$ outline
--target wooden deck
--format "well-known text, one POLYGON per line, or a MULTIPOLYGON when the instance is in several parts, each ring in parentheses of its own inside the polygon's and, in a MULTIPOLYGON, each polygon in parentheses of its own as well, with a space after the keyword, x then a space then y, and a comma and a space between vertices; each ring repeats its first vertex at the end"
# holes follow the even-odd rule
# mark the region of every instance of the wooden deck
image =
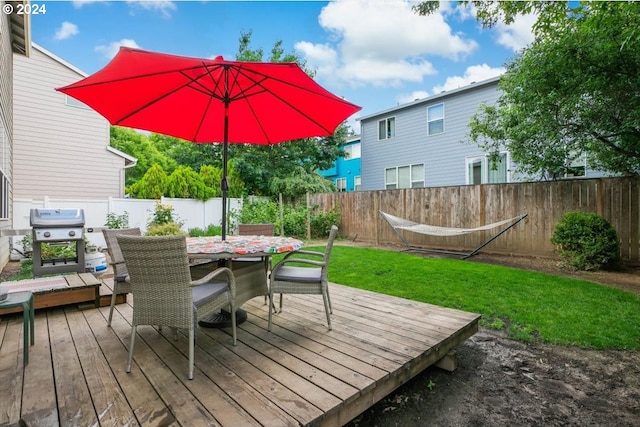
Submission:
POLYGON ((176 342, 167 327, 160 333, 152 327, 139 327, 132 372, 125 373, 132 309, 130 303, 117 305, 112 329, 107 327, 108 307, 80 310, 75 306, 36 311, 35 344, 30 350, 30 363, 22 369, 22 323, 20 315, 2 316, 0 327, 0 425, 23 418, 30 426, 105 426, 128 425, 161 426, 268 426, 313 425, 338 426, 345 424, 442 357, 477 331, 478 315, 335 285, 331 285, 331 297, 334 309, 332 331, 327 330, 320 296, 285 296, 284 311, 274 317, 273 333, 267 331, 267 308, 262 298, 255 298, 243 306, 249 313, 248 321, 239 326, 237 347, 232 346, 230 331, 200 328, 196 347, 194 380, 188 381, 187 338, 183 333, 176 342))

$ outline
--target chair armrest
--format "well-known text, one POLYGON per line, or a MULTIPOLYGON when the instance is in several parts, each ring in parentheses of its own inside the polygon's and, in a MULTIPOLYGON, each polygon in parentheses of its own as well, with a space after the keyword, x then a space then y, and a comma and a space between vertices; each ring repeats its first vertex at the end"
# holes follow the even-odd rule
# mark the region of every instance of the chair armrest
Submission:
POLYGON ((286 264, 291 263, 295 263, 308 264, 320 267, 323 267, 327 264, 323 261, 318 261, 306 259, 292 258, 288 258, 290 259, 284 259, 282 260, 273 267, 272 271, 275 271, 286 264))
POLYGON ((198 286, 203 285, 209 283, 216 277, 224 274, 227 278, 228 283, 233 295, 235 296, 235 290, 236 286, 235 277, 231 269, 224 267, 220 267, 200 279, 190 282, 190 286, 198 286))
POLYGON ((300 249, 302 250, 298 250, 291 253, 293 255, 302 254, 320 256, 318 257, 323 257, 324 255, 324 253, 315 251, 306 250, 300 249))

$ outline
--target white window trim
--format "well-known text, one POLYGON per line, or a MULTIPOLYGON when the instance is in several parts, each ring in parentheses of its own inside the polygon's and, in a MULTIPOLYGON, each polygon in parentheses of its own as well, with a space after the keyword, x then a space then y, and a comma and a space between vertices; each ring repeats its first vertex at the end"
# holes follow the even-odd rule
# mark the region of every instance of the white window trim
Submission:
POLYGON ((395 189, 414 188, 425 188, 426 181, 424 178, 424 173, 421 180, 412 180, 412 170, 414 166, 422 166, 425 172, 425 163, 415 163, 417 164, 401 165, 399 166, 385 167, 383 171, 384 177, 383 181, 385 190, 388 189, 387 186, 389 184, 386 180, 387 174, 387 170, 391 169, 395 169, 395 181, 394 183, 396 187, 395 189), (405 167, 409 167, 409 177, 410 187, 398 187, 399 178, 398 174, 399 174, 398 170, 405 167), (413 184, 418 182, 422 182, 422 187, 414 187, 413 184))
POLYGON ((439 135, 445 133, 445 124, 446 126, 445 120, 446 114, 444 101, 440 103, 427 106, 427 136, 439 135), (441 119, 429 120, 429 112, 430 108, 436 107, 441 105, 442 107, 442 117, 441 119), (432 122, 440 121, 438 120, 442 120, 442 132, 434 133, 430 133, 430 128, 429 124, 432 122))
POLYGON ((382 141, 395 138, 396 123, 395 122, 396 117, 395 116, 391 116, 377 121, 377 129, 376 129, 378 141, 382 141), (385 122, 385 138, 380 138, 380 124, 381 122, 385 122), (389 122, 392 118, 393 120, 393 134, 390 136, 388 136, 390 132, 389 126, 389 122))
MULTIPOLYGON (((489 154, 481 154, 479 155, 466 157, 464 166, 465 182, 466 185, 471 185, 470 181, 469 170, 469 164, 479 159, 482 163, 481 167, 482 172, 481 181, 482 182, 478 184, 487 184, 489 180, 489 154)), ((506 171, 506 179, 505 183, 511 183, 511 170, 510 166, 511 162, 510 155, 508 151, 501 151, 500 154, 505 155, 506 171)), ((477 185, 475 182, 473 185, 477 185)))
POLYGON ((361 189, 361 177, 359 174, 358 176, 354 176, 354 191, 360 191, 361 189), (358 182, 359 180, 359 184, 358 182))

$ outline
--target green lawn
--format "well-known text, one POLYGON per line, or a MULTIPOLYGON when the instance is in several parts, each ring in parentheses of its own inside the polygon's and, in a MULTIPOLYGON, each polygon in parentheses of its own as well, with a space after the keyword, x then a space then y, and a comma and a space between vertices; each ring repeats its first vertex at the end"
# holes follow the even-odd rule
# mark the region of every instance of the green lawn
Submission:
MULTIPOLYGON (((506 330, 511 338, 527 341, 538 340, 548 343, 603 349, 640 349, 640 297, 634 294, 590 282, 540 273, 462 260, 427 258, 401 252, 370 248, 334 245, 329 272, 330 282, 481 314, 483 326, 506 330)), ((308 249, 323 251, 324 247, 304 247, 308 249)))

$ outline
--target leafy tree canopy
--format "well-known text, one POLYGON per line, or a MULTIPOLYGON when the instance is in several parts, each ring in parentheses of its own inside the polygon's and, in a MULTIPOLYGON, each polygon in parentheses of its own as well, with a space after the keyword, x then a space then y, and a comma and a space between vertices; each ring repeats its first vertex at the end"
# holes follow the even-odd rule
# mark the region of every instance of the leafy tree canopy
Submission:
MULTIPOLYGON (((614 173, 640 175, 640 47, 640 2, 490 2, 472 2, 477 8, 479 21, 486 26, 494 25, 499 19, 509 24, 518 14, 534 12, 539 14, 535 29, 536 41, 508 62, 500 84, 503 94, 495 106, 483 106, 470 122, 472 140, 491 153, 497 153, 501 147, 507 148, 524 173, 555 177, 566 173, 575 159, 585 154, 591 168, 614 173)), ((426 2, 415 8, 420 13, 433 11, 433 2, 426 2)))
POLYGON ((125 174, 125 185, 130 186, 142 178, 152 165, 157 165, 167 173, 171 173, 177 165, 176 161, 170 157, 151 142, 148 136, 132 129, 118 126, 111 126, 110 131, 110 145, 115 148, 136 158, 137 162, 136 166, 126 169, 125 174))

